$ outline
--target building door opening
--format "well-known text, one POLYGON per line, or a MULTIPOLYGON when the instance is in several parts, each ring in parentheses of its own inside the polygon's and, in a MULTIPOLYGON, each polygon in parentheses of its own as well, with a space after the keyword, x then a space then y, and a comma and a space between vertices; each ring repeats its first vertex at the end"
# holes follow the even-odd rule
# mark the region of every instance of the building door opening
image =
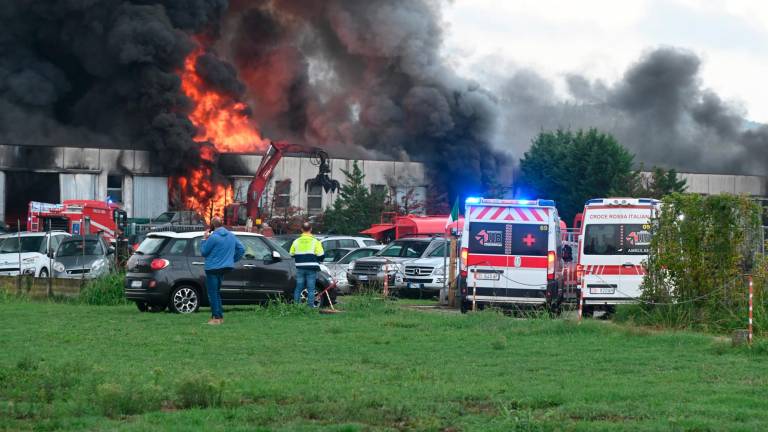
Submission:
POLYGON ((50 203, 60 203, 60 195, 59 174, 55 173, 23 172, 6 172, 5 199, 5 221, 9 228, 16 228, 19 221, 22 230, 26 230, 27 215, 30 201, 36 201, 50 203))

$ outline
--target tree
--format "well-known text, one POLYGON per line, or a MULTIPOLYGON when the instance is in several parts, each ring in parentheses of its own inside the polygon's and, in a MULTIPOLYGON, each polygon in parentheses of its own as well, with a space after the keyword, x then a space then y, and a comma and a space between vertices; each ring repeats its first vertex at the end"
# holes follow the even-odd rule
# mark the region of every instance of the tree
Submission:
POLYGON ((565 221, 571 221, 576 214, 582 211, 585 201, 592 198, 630 194, 635 183, 632 168, 634 156, 618 143, 613 136, 592 129, 574 132, 559 129, 554 132, 541 132, 533 141, 531 148, 524 155, 520 162, 521 175, 519 179, 520 186, 516 188, 518 195, 523 194, 530 198, 542 198, 555 200, 561 216, 565 221))
POLYGON ((660 167, 654 166, 649 175, 643 172, 644 168, 642 163, 640 167, 634 174, 635 181, 632 188, 633 192, 632 196, 641 197, 646 197, 660 199, 673 193, 683 193, 687 188, 686 179, 678 179, 678 174, 674 169, 666 170, 660 167))
POLYGON ((370 227, 372 223, 379 223, 380 215, 383 210, 386 197, 385 192, 372 192, 365 186, 364 181, 365 176, 359 166, 357 161, 354 161, 351 171, 342 170, 346 179, 333 206, 326 211, 323 218, 323 229, 329 233, 342 234, 355 234, 370 227))

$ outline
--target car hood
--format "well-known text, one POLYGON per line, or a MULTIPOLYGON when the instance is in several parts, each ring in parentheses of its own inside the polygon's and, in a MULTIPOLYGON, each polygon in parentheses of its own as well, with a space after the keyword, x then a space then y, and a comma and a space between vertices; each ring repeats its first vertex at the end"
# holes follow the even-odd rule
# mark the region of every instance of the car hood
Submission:
MULTIPOLYGON (((15 264, 19 262, 19 253, 6 253, 4 254, 0 254, 0 265, 15 264)), ((23 260, 27 258, 38 258, 44 255, 37 252, 27 252, 21 254, 21 259, 23 260)))
POLYGON ((77 255, 73 256, 56 257, 56 261, 57 261, 65 266, 65 268, 90 268, 92 264, 96 261, 105 257, 101 255, 77 255))
POLYGON ((449 259, 445 259, 441 257, 430 257, 428 258, 423 258, 417 259, 407 263, 408 266, 422 266, 441 267, 449 262, 449 259))
POLYGON ((388 257, 372 256, 370 257, 362 258, 355 261, 355 263, 373 263, 377 264, 396 263, 400 264, 404 263, 408 263, 419 258, 388 257))

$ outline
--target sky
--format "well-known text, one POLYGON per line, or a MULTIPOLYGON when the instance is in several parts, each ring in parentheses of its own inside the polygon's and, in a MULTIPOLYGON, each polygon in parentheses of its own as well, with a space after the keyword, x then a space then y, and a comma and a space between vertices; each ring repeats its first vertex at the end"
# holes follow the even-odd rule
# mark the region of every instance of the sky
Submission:
POLYGON ((703 86, 713 89, 724 99, 740 110, 747 119, 768 124, 768 86, 764 83, 768 75, 768 1, 744 0, 578 0, 455 0, 444 11, 445 38, 444 53, 450 63, 463 75, 481 83, 489 83, 502 78, 515 69, 529 68, 554 81, 566 96, 563 78, 568 73, 578 73, 590 78, 614 82, 648 50, 663 46, 683 48, 694 52, 703 60, 701 74, 703 86))

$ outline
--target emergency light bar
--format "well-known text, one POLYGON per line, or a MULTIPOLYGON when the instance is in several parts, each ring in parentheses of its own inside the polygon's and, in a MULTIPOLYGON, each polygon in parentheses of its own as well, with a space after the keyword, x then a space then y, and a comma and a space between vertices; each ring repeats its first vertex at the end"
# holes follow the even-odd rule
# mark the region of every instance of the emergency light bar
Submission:
POLYGON ((661 202, 655 199, 641 198, 637 199, 631 198, 603 198, 599 199, 591 199, 585 202, 585 206, 596 205, 620 206, 635 205, 657 205, 661 202))
POLYGON ((466 204, 480 204, 503 205, 530 206, 555 207, 555 202, 552 200, 546 200, 542 199, 536 200, 520 200, 498 199, 487 199, 476 197, 468 197, 465 201, 466 204))

